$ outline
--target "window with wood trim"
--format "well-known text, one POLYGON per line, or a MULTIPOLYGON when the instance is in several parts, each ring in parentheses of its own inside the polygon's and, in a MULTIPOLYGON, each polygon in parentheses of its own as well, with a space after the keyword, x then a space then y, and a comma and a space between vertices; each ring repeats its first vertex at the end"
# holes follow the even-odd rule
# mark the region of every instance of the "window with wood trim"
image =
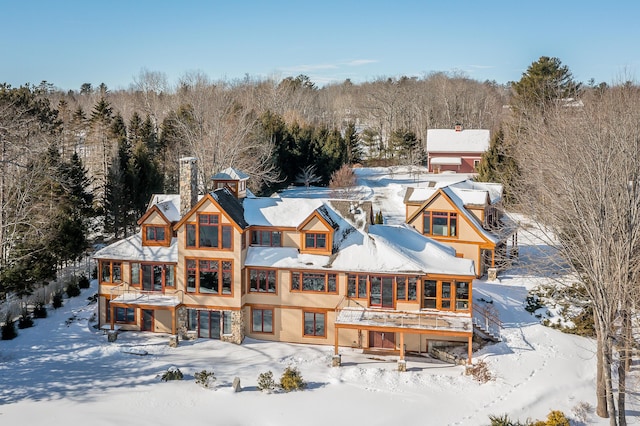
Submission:
POLYGON ((355 298, 367 298, 368 294, 367 287, 367 275, 359 274, 348 274, 347 281, 348 279, 347 292, 347 296, 355 298))
POLYGON ((435 309, 464 312, 470 310, 470 283, 465 281, 446 281, 424 280, 423 285, 423 297, 422 308, 427 309, 435 309))
POLYGON ((396 300, 401 301, 417 301, 417 277, 395 276, 396 286, 396 300))
POLYGON ((252 332, 261 333, 273 333, 273 309, 252 309, 252 332))
POLYGON ((144 239, 145 244, 164 244, 169 241, 166 226, 147 225, 143 225, 144 239))
POLYGON ((306 232, 304 235, 305 249, 314 250, 327 250, 327 239, 328 233, 306 232))
POLYGON ((319 337, 326 337, 326 317, 325 313, 315 312, 303 312, 304 320, 304 336, 319 337))
POLYGON ((191 223, 186 224, 185 246, 188 248, 209 248, 229 250, 233 250, 233 226, 220 223, 220 214, 208 214, 202 213, 197 215, 198 218, 195 224, 191 223))
POLYGON ((139 263, 135 262, 130 264, 130 271, 131 285, 138 287, 145 291, 164 291, 165 288, 175 288, 175 265, 171 264, 151 263, 139 263))
POLYGON ((308 272, 291 272, 291 291, 300 291, 337 293, 337 275, 334 273, 308 272))
POLYGON ((251 233, 251 245, 257 246, 276 247, 282 247, 282 231, 260 230, 253 230, 251 233))
POLYGON ((119 261, 112 261, 100 260, 99 264, 100 268, 100 275, 101 283, 122 283, 122 263, 119 261))
POLYGON ((233 273, 233 262, 230 260, 206 259, 185 259, 187 291, 189 293, 194 293, 214 295, 232 295, 233 273))
POLYGON ((426 235, 440 237, 457 237, 457 213, 450 212, 427 211, 423 213, 423 234, 426 235))
POLYGON ((115 323, 131 324, 135 324, 135 309, 127 307, 115 307, 114 310, 115 323))
POLYGON ((252 268, 248 270, 249 280, 249 292, 272 293, 276 293, 277 291, 276 271, 271 269, 254 269, 252 268))

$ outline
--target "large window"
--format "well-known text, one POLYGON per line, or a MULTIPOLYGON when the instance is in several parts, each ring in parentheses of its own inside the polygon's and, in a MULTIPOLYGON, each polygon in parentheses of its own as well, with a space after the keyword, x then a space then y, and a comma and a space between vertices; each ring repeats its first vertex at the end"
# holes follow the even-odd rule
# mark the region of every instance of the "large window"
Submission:
POLYGON ((304 312, 304 336, 322 337, 326 337, 326 319, 324 313, 312 312, 304 312))
POLYGON ((122 280, 122 266, 121 262, 117 261, 108 261, 100 260, 100 272, 101 282, 106 283, 120 283, 122 280))
POLYGON ((231 225, 224 225, 220 223, 220 214, 199 214, 198 219, 196 224, 186 224, 186 239, 185 243, 187 248, 215 248, 228 250, 232 249, 233 244, 232 240, 233 234, 231 225))
POLYGON ((251 232, 251 244, 257 246, 282 247, 282 232, 278 231, 262 230, 255 230, 251 232))
POLYGON ((276 293, 277 289, 276 280, 276 270, 256 269, 249 269, 249 292, 257 292, 276 293))
POLYGON ((219 339, 223 335, 228 335, 232 334, 232 311, 213 311, 205 310, 187 309, 187 315, 188 319, 187 324, 187 329, 191 331, 196 331, 198 336, 199 337, 215 339, 219 339))
POLYGON ((403 301, 416 301, 417 297, 417 277, 395 276, 396 284, 396 300, 403 301))
POLYGON ((131 285, 140 287, 146 291, 163 291, 167 287, 171 288, 175 287, 175 265, 169 264, 163 264, 131 263, 130 269, 131 285))
POLYGON ((303 291, 322 292, 337 293, 337 275, 330 273, 306 272, 291 272, 291 291, 303 291))
POLYGON ((273 310, 269 309, 252 309, 252 331, 260 333, 273 333, 273 310))
POLYGON ((426 211, 423 215, 423 233, 426 235, 436 236, 453 237, 457 237, 457 213, 453 212, 448 212, 426 211))
POLYGON ((186 272, 187 292, 205 294, 232 295, 232 281, 233 269, 232 261, 208 259, 186 259, 186 272))
POLYGON ((327 233, 316 233, 306 232, 305 235, 305 248, 308 249, 325 250, 327 247, 327 233))
POLYGON ((469 311, 470 307, 470 283, 462 281, 458 282, 454 281, 447 281, 441 282, 433 280, 425 280, 423 284, 423 300, 422 307, 426 309, 436 309, 462 311, 469 311))
POLYGON ((349 274, 348 279, 347 293, 348 297, 363 298, 367 298, 368 293, 367 290, 367 275, 363 275, 349 274))

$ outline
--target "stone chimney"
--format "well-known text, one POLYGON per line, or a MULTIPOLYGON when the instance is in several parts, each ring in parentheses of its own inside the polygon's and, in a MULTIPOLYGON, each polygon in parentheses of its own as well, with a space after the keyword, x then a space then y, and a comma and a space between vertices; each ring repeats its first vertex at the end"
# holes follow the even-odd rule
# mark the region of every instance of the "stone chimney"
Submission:
POLYGON ((180 205, 180 213, 182 217, 197 203, 198 199, 197 174, 197 158, 193 157, 184 157, 179 159, 179 183, 180 205))

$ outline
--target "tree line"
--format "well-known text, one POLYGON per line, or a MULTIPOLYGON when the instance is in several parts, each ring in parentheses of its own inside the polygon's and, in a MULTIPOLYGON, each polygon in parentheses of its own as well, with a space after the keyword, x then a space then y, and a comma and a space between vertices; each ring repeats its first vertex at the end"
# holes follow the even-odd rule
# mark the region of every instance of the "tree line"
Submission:
POLYGON ((530 65, 519 81, 504 85, 476 81, 457 74, 435 73, 419 78, 384 78, 356 85, 350 81, 318 87, 304 75, 279 80, 246 78, 232 81, 212 81, 200 73, 188 73, 173 87, 162 73, 143 70, 127 90, 111 91, 104 85, 83 84, 80 90, 60 91, 47 82, 15 88, 0 85, 0 290, 25 294, 54 275, 56 266, 81 256, 92 236, 122 237, 132 234, 153 192, 177 192, 179 157, 198 156, 201 191, 211 190, 210 176, 227 167, 235 167, 251 175, 250 189, 264 195, 290 184, 328 184, 332 176, 345 165, 422 164, 427 130, 461 123, 467 128, 486 128, 492 130, 491 145, 480 164, 478 180, 503 182, 508 206, 532 217, 549 238, 546 242, 556 252, 552 262, 578 279, 593 310, 598 351, 597 414, 610 417, 611 424, 625 425, 625 378, 634 341, 630 334, 638 298, 636 284, 639 269, 640 197, 638 193, 640 100, 638 85, 628 81, 613 85, 577 82, 558 58, 542 57, 530 65))

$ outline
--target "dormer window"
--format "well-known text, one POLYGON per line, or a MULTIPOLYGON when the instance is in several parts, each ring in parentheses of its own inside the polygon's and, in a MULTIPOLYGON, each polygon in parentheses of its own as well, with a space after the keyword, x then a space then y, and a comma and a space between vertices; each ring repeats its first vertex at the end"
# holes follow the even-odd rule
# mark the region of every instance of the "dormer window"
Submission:
POLYGON ((255 230, 251 232, 251 244, 255 246, 278 247, 282 247, 282 232, 278 231, 260 230, 255 230))
POLYGON ((169 245, 171 235, 170 235, 166 226, 158 225, 143 225, 142 229, 143 245, 169 245))
POLYGON ((444 237, 457 237, 457 213, 453 212, 449 212, 425 211, 423 217, 423 234, 426 235, 444 237))
POLYGON ((315 233, 309 232, 305 234, 305 248, 308 249, 325 250, 327 246, 327 233, 315 233))
POLYGON ((161 226, 147 226, 146 229, 146 239, 149 241, 163 242, 165 239, 165 228, 161 226))

